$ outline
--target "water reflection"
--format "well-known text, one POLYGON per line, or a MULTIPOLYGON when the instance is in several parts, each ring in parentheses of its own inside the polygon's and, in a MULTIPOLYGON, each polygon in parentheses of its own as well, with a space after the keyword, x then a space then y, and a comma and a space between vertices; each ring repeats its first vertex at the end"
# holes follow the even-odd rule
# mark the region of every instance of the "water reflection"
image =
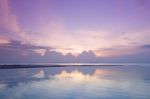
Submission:
POLYGON ((40 70, 40 71, 33 75, 32 77, 37 78, 45 78, 45 74, 43 70, 40 70))
MULTIPOLYGON (((114 70, 115 67, 108 68, 92 67, 80 67, 76 68, 72 67, 63 68, 57 67, 58 68, 53 68, 41 69, 43 68, 35 69, 17 69, 13 71, 16 71, 11 73, 20 74, 20 75, 11 76, 7 73, 8 77, 1 78, 0 83, 0 99, 54 99, 98 99, 102 98, 109 99, 131 99, 135 98, 144 99, 149 99, 150 97, 149 93, 150 89, 150 85, 149 80, 144 80, 143 77, 140 77, 138 72, 136 70, 132 71, 133 69, 129 67, 130 69, 127 73, 125 68, 120 67, 120 69, 116 69, 114 70)), ((1 71, 6 73, 7 70, 1 70, 1 71)))

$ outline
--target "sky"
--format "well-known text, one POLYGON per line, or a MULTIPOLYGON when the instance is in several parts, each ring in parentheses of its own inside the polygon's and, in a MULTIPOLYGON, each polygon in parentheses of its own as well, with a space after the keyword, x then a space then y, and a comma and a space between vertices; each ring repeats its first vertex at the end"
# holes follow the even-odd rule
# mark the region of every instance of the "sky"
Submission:
POLYGON ((150 34, 150 0, 0 0, 0 63, 7 63, 30 62, 150 62, 150 38, 149 40, 150 34))

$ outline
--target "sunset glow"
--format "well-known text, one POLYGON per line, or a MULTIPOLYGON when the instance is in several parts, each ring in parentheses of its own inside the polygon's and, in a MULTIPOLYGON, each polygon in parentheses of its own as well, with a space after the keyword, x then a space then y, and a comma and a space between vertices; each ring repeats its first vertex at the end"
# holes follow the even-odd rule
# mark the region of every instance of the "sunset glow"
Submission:
POLYGON ((20 54, 27 53, 25 55, 38 54, 43 58, 47 52, 56 52, 61 54, 65 56, 66 55, 70 54, 76 57, 81 54, 85 51, 92 51, 96 57, 113 57, 111 56, 120 57, 125 57, 128 55, 138 55, 145 52, 149 48, 142 46, 150 46, 150 21, 150 1, 148 0, 101 0, 39 0, 25 0, 21 1, 15 0, 0 0, 0 44, 3 48, 8 47, 9 52, 13 50, 9 47, 14 46, 14 48, 18 48, 16 50, 21 50, 20 54), (28 47, 22 52, 21 47, 28 47), (14 44, 15 41, 18 44, 14 44), (29 45, 32 48, 28 48, 29 45))

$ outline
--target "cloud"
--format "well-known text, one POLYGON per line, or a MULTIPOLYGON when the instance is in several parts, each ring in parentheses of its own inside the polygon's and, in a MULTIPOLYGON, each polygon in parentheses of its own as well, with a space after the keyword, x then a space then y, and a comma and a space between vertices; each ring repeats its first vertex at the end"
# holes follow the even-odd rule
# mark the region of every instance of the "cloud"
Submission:
MULTIPOLYGON (((119 48, 119 49, 115 48, 115 50, 107 51, 106 50, 113 47, 122 45, 123 46, 133 46, 137 44, 141 45, 142 44, 146 42, 150 42, 148 30, 134 31, 134 32, 129 30, 119 31, 119 29, 111 29, 113 30, 105 29, 98 29, 82 27, 77 27, 74 29, 70 28, 66 25, 68 21, 64 18, 65 17, 56 11, 59 9, 51 10, 54 6, 49 6, 47 1, 38 1, 37 5, 41 4, 39 10, 39 6, 33 6, 34 9, 37 10, 34 16, 34 19, 32 23, 36 23, 36 26, 32 26, 31 27, 30 22, 26 24, 22 24, 22 20, 19 21, 17 18, 20 14, 16 15, 12 9, 11 6, 10 2, 7 0, 0 0, 0 31, 1 35, 6 37, 13 41, 19 40, 23 42, 23 43, 27 43, 36 46, 41 46, 54 47, 53 51, 59 52, 65 55, 68 53, 72 53, 72 54, 77 56, 78 55, 84 51, 88 51, 91 50, 96 52, 94 53, 98 56, 102 55, 105 56, 112 55, 116 50, 120 51, 124 51, 124 52, 129 49, 131 50, 130 47, 127 49, 125 48, 124 50, 119 48), (94 51, 96 50, 100 48, 103 48, 104 50, 94 51), (30 28, 26 32, 25 29, 26 28, 30 28), (21 24, 22 27, 26 27, 24 28, 20 28, 20 24, 21 24), (137 42, 134 45, 133 42, 137 42), (98 54, 98 53, 102 53, 103 54, 98 54), (42 13, 41 11, 40 9, 42 9, 42 13), (67 50, 70 49, 72 50, 67 50)), ((39 49, 34 49, 34 52, 37 53, 41 54, 43 56, 46 51, 46 50, 42 48, 37 48, 39 49)), ((35 11, 33 10, 28 12, 26 12, 28 17, 29 17, 28 21, 30 21, 33 19, 33 16, 30 16, 31 12, 35 11)), ((26 10, 24 8, 28 7, 28 3, 26 3, 22 9, 21 11, 22 11, 26 10)), ((7 43, 7 39, 0 39, 0 42, 7 43)), ((27 47, 27 45, 26 45, 19 46, 23 48, 27 47)), ((21 19, 23 18, 20 15, 21 19)), ((21 5, 15 4, 19 6, 21 5)))
POLYGON ((137 46, 131 46, 127 45, 129 46, 114 46, 107 48, 100 48, 92 51, 98 56, 103 57, 111 57, 116 56, 114 57, 119 56, 128 55, 137 53, 142 50, 137 46))
POLYGON ((58 62, 149 62, 150 55, 147 53, 150 53, 149 46, 149 45, 138 46, 134 47, 124 47, 101 49, 90 51, 84 51, 79 54, 76 56, 71 53, 68 53, 64 55, 62 53, 52 50, 56 48, 54 48, 42 46, 37 46, 25 43, 18 41, 9 41, 9 43, 1 44, 0 47, 0 63, 39 63, 58 62), (108 53, 108 56, 102 56, 104 55, 102 54, 107 55, 108 53), (98 55, 100 56, 97 56, 98 55))
POLYGON ((141 48, 146 49, 150 49, 150 44, 146 44, 148 45, 144 45, 140 46, 141 48))
POLYGON ((7 85, 5 84, 0 83, 0 90, 4 89, 4 87, 5 89, 7 85))
POLYGON ((16 15, 11 12, 9 2, 8 0, 0 0, 0 28, 3 29, 9 30, 11 32, 15 32, 15 33, 20 31, 17 20, 16 15))
POLYGON ((33 45, 24 43, 19 41, 9 41, 9 43, 0 45, 0 53, 1 57, 0 58, 0 62, 4 63, 7 62, 5 63, 9 62, 7 63, 12 62, 12 63, 15 62, 13 63, 18 62, 16 63, 21 62, 31 62, 35 61, 33 62, 37 61, 36 62, 40 60, 41 59, 41 55, 45 54, 43 53, 39 53, 38 51, 38 53, 34 50, 46 50, 44 51, 51 49, 50 47, 38 46, 33 45))
POLYGON ((11 7, 10 1, 8 0, 0 0, 0 36, 3 36, 9 38, 7 39, 21 40, 25 42, 26 42, 30 39, 29 38, 26 32, 20 28, 18 18, 17 20, 17 16, 13 11, 11 7))
POLYGON ((97 58, 96 55, 91 51, 83 51, 82 53, 77 56, 77 61, 80 62, 95 62, 99 60, 98 56, 97 58))
POLYGON ((37 46, 29 44, 19 41, 13 41, 15 40, 11 41, 3 42, 4 44, 1 45, 0 48, 8 50, 11 52, 11 50, 14 51, 20 51, 22 54, 27 55, 32 53, 36 53, 41 55, 42 56, 45 54, 46 50, 49 50, 53 48, 42 46, 37 46))
POLYGON ((36 28, 36 31, 40 31, 38 32, 40 33, 34 32, 34 28, 30 27, 33 31, 33 33, 30 29, 28 32, 24 31, 19 27, 19 23, 17 19, 17 15, 15 15, 11 9, 11 8, 10 4, 8 0, 0 0, 0 34, 1 32, 0 39, 0 56, 1 62, 15 61, 26 62, 38 62, 36 61, 43 62, 97 62, 101 61, 100 57, 102 57, 106 56, 111 59, 111 57, 116 57, 117 60, 119 56, 120 57, 131 57, 131 55, 136 56, 135 54, 143 53, 140 48, 141 48, 148 49, 149 45, 143 45, 145 43, 150 42, 149 37, 150 36, 148 30, 143 31, 143 30, 137 32, 133 31, 117 32, 113 30, 90 29, 84 28, 77 28, 74 30, 69 29, 65 24, 65 22, 63 18, 59 17, 54 18, 55 14, 59 16, 55 11, 51 13, 51 10, 49 14, 53 14, 53 15, 50 20, 49 17, 47 10, 46 9, 46 13, 42 13, 40 17, 41 21, 37 22, 39 28, 36 28), (139 49, 137 46, 142 45, 139 49), (133 44, 132 42, 137 42, 133 44), (124 46, 122 47, 117 47, 119 46, 124 46), (48 15, 48 17, 44 16, 48 15), (101 48, 103 49, 98 49, 101 48))
POLYGON ((11 40, 13 41, 9 41, 11 42, 5 45, 9 47, 9 48, 13 48, 26 49, 32 49, 30 50, 39 49, 47 49, 48 50, 53 48, 43 46, 39 46, 33 45, 27 43, 21 42, 23 41, 19 41, 11 40))
POLYGON ((86 51, 81 53, 80 55, 76 56, 75 56, 70 53, 69 53, 65 55, 64 55, 60 53, 55 51, 51 51, 53 48, 41 46, 37 46, 28 44, 25 44, 21 42, 17 41, 11 41, 10 43, 6 44, 0 45, 0 56, 1 54, 0 61, 2 63, 31 63, 36 62, 34 63, 39 62, 86 62, 95 61, 96 57, 93 52, 89 51, 90 52, 86 52, 86 51))
POLYGON ((0 46, 2 44, 6 44, 10 43, 8 39, 6 37, 0 36, 0 46))
POLYGON ((34 52, 40 54, 42 56, 44 56, 46 51, 45 49, 35 49, 34 52))

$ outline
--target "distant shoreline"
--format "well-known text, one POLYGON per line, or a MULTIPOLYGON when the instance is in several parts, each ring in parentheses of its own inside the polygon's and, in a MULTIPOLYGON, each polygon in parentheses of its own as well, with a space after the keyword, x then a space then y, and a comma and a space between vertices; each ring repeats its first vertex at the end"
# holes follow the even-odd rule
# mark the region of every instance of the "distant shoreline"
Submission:
POLYGON ((76 67, 87 66, 85 67, 90 66, 126 66, 124 65, 94 65, 96 64, 92 65, 93 64, 89 65, 0 65, 0 69, 10 69, 23 68, 39 68, 52 67, 76 67))

